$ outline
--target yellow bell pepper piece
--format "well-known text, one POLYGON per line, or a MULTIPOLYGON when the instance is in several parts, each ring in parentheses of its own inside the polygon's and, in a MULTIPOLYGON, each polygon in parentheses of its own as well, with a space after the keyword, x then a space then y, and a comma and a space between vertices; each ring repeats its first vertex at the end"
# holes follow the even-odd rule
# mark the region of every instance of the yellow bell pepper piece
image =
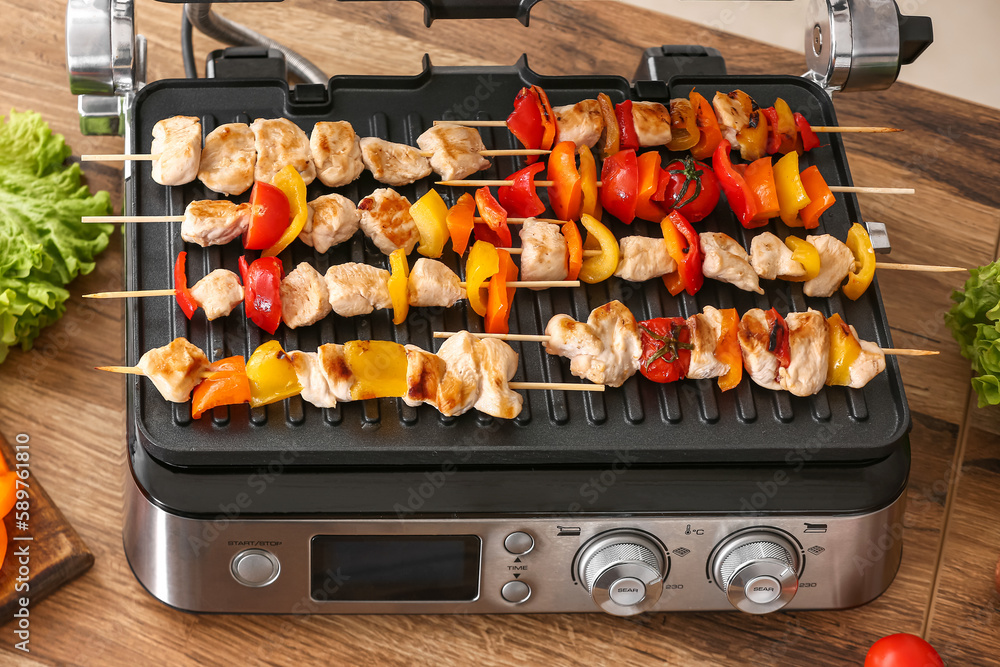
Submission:
POLYGON ((798 152, 790 152, 776 162, 774 166, 774 175, 780 211, 780 217, 787 226, 804 226, 798 218, 798 212, 811 203, 800 177, 798 152))
POLYGON ((581 178, 582 199, 581 212, 592 216, 598 219, 601 217, 602 210, 597 182, 598 178, 595 158, 590 149, 585 145, 581 145, 579 149, 580 164, 579 171, 581 178))
POLYGON ((260 407, 301 393, 302 388, 298 381, 293 365, 277 340, 271 340, 266 342, 257 348, 246 363, 246 373, 249 380, 251 396, 250 401, 251 407, 260 407))
POLYGON ((397 325, 402 324, 406 318, 409 306, 409 293, 408 284, 409 270, 407 258, 404 248, 398 248, 390 254, 390 262, 391 274, 387 284, 393 310, 393 323, 397 325))
POLYGON ((835 314, 827 319, 830 341, 830 348, 828 374, 826 384, 832 386, 850 386, 850 366, 855 362, 862 350, 859 341, 853 334, 847 324, 843 322, 839 314, 835 314))
POLYGON ((856 258, 855 268, 848 274, 848 282, 843 288, 845 295, 852 300, 857 300, 867 289, 873 280, 876 266, 876 260, 873 247, 869 236, 865 228, 860 223, 854 223, 848 232, 846 244, 856 258))
POLYGON ((583 213, 580 221, 588 232, 584 245, 584 250, 601 250, 602 254, 584 258, 579 275, 581 281, 592 284, 606 280, 614 273, 618 266, 620 254, 617 238, 609 229, 592 216, 583 213))
POLYGON ((499 271, 499 255, 494 245, 484 241, 476 241, 469 253, 466 268, 466 290, 469 304, 478 315, 485 316, 487 312, 487 302, 484 298, 484 290, 490 278, 499 271))
POLYGON ((420 237, 420 244, 417 250, 421 255, 431 258, 437 258, 441 256, 445 244, 449 237, 447 222, 448 208, 442 197, 432 189, 410 206, 409 212, 417 227, 420 237))
POLYGON ((344 346, 345 359, 355 379, 351 389, 352 400, 362 400, 386 397, 401 397, 407 392, 406 375, 407 363, 405 350, 402 345, 387 341, 356 341, 348 341, 344 346))
POLYGON ((795 282, 804 282, 815 278, 819 273, 821 269, 821 260, 817 249, 810 243, 801 238, 794 236, 790 236, 785 239, 785 244, 792 252, 792 260, 798 262, 804 266, 806 272, 805 275, 798 277, 779 276, 780 279, 795 282))
POLYGON ((292 219, 288 227, 276 243, 262 253, 263 258, 276 256, 296 239, 301 232, 307 219, 308 211, 306 200, 306 186, 300 174, 292 165, 288 165, 275 174, 271 183, 285 194, 289 202, 292 219))

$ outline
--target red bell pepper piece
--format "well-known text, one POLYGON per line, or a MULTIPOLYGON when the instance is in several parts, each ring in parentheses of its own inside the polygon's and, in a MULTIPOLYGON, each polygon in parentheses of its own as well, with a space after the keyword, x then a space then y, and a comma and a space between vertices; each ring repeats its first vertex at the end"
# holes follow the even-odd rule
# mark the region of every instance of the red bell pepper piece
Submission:
POLYGON ((218 406, 239 404, 250 401, 251 391, 244 358, 240 356, 234 356, 214 362, 208 368, 210 375, 195 387, 192 398, 192 417, 197 420, 206 411, 218 406))
POLYGON ((174 287, 177 303, 189 320, 200 305, 187 286, 186 267, 186 251, 181 251, 176 258, 174 269, 174 287))
POLYGON ((781 368, 787 368, 790 362, 790 346, 788 325, 784 319, 774 307, 766 312, 766 319, 770 328, 770 340, 768 350, 777 357, 781 368))
POLYGON ((666 214, 664 210, 655 200, 658 192, 661 179, 661 154, 657 151, 649 151, 637 157, 638 173, 638 184, 635 217, 653 222, 660 222, 666 214))
POLYGON ((731 208, 743 226, 748 229, 766 225, 767 221, 754 221, 757 211, 754 196, 744 178, 734 170, 730 157, 731 147, 728 141, 721 141, 718 146, 712 160, 712 165, 721 187, 731 208))
POLYGON ((778 152, 781 144, 782 138, 778 131, 778 113, 774 107, 760 108, 767 118, 769 127, 769 132, 766 147, 766 151, 768 155, 772 155, 778 152))
MULTIPOLYGON (((541 148, 545 128, 542 119, 541 104, 536 93, 530 88, 524 87, 518 93, 514 101, 514 109, 507 119, 507 127, 526 149, 537 149, 541 148)), ((527 156, 526 161, 531 164, 537 161, 538 156, 527 156)))
POLYGON ((453 249, 457 254, 462 255, 467 247, 470 236, 474 228, 474 220, 476 208, 476 202, 472 194, 464 193, 459 198, 454 206, 447 212, 446 223, 452 241, 453 249))
POLYGON ((642 374, 649 379, 659 383, 668 383, 686 378, 689 367, 691 352, 693 346, 690 342, 690 332, 683 317, 671 317, 647 320, 638 323, 642 347, 639 369, 642 374))
MULTIPOLYGON (((700 248, 700 240, 698 235, 690 224, 678 211, 674 210, 661 221, 661 229, 668 249, 668 253, 678 266, 677 273, 687 293, 694 296, 701 288, 704 280, 702 269, 704 256, 700 248)), ((672 286, 665 280, 668 289, 672 286)))
POLYGON ((250 200, 251 212, 251 218, 247 230, 243 236, 243 244, 246 249, 263 250, 270 248, 281 238, 291 221, 291 207, 288 199, 282 190, 272 184, 256 180, 253 187, 250 200))
POLYGON ((582 178, 576 165, 576 145, 570 141, 563 141, 556 145, 549 156, 547 178, 554 183, 548 189, 549 202, 557 218, 564 220, 573 220, 579 218, 582 204, 582 178))
POLYGON ((808 205, 799 211, 799 217, 802 221, 804 229, 816 229, 819 225, 819 218, 822 214, 836 203, 835 197, 820 172, 817 166, 813 165, 804 170, 800 174, 800 179, 811 201, 808 205))
POLYGON ((518 269, 505 249, 498 249, 499 263, 499 271, 491 277, 488 288, 487 313, 485 319, 485 328, 487 333, 504 334, 509 333, 509 317, 516 288, 507 287, 507 283, 517 281, 518 269))
POLYGON ((550 104, 546 93, 540 86, 534 85, 530 87, 534 93, 538 102, 543 130, 541 144, 541 148, 547 150, 551 149, 555 142, 557 128, 554 112, 550 104))
POLYGON ((568 249, 567 264, 567 275, 566 280, 577 280, 579 276, 583 260, 583 240, 578 227, 574 221, 568 220, 562 226, 562 233, 567 242, 568 249))
POLYGON ((507 212, 493 196, 488 187, 480 187, 475 194, 475 200, 481 217, 486 224, 486 229, 481 225, 476 228, 476 240, 486 240, 496 246, 506 248, 511 247, 512 237, 507 222, 507 212))
POLYGON ((630 224, 635 218, 638 195, 639 178, 637 157, 634 150, 623 150, 605 159, 602 166, 601 202, 604 210, 617 218, 625 224, 630 224))
POLYGON ((809 123, 801 113, 796 112, 794 115, 796 126, 803 151, 807 152, 821 145, 817 136, 813 131, 809 123))
POLYGON ((534 179, 537 174, 546 168, 544 163, 535 163, 516 172, 508 178, 514 182, 512 186, 499 186, 498 191, 498 201, 510 216, 525 218, 536 216, 544 212, 546 207, 537 194, 534 183, 534 179))
POLYGON ((620 150, 635 149, 639 149, 639 142, 632 113, 632 100, 627 100, 615 106, 615 115, 617 120, 619 131, 619 144, 620 150))
POLYGON ((280 285, 284 274, 281 260, 276 257, 259 258, 248 266, 244 255, 239 258, 239 265, 243 280, 245 296, 245 308, 247 317, 261 328, 271 334, 275 332, 281 321, 281 308, 280 285))

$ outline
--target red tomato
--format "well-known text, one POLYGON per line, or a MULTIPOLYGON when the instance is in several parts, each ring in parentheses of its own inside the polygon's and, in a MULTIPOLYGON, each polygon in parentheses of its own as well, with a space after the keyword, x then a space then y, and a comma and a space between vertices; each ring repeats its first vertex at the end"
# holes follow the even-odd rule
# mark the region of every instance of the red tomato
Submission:
POLYGON ((864 667, 943 667, 944 662, 931 645, 918 636, 906 633, 899 633, 884 637, 871 646, 865 658, 864 667))
POLYGON ((264 250, 271 247, 280 239, 285 230, 289 226, 291 218, 290 207, 287 197, 280 189, 266 182, 256 181, 253 187, 250 200, 251 210, 251 219, 247 230, 243 236, 243 244, 246 249, 264 250))
POLYGON ((692 346, 690 342, 690 333, 684 318, 657 318, 640 322, 639 328, 642 345, 642 354, 639 367, 640 372, 649 379, 661 383, 673 382, 686 377, 689 366, 692 346))
POLYGON ((672 208, 679 211, 690 223, 698 222, 704 219, 714 210, 720 199, 720 189, 718 180, 712 168, 701 162, 689 157, 682 160, 675 160, 666 165, 661 175, 660 190, 653 200, 662 201, 668 210, 672 208))

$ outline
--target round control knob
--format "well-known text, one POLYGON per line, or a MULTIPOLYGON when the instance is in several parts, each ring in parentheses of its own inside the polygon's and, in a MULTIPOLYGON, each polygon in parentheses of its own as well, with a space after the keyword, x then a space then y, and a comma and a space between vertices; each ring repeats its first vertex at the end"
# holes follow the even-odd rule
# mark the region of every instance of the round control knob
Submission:
POLYGON ((715 581, 726 594, 731 604, 739 610, 750 613, 761 614, 778 610, 790 602, 797 590, 798 584, 797 574, 799 563, 795 547, 779 533, 768 530, 756 530, 741 534, 729 540, 716 549, 712 567, 715 581))
POLYGON ((608 613, 619 616, 628 616, 638 614, 651 608, 658 600, 662 592, 665 573, 664 558, 660 547, 648 534, 630 530, 616 530, 599 536, 583 547, 577 560, 577 576, 598 606, 608 613))

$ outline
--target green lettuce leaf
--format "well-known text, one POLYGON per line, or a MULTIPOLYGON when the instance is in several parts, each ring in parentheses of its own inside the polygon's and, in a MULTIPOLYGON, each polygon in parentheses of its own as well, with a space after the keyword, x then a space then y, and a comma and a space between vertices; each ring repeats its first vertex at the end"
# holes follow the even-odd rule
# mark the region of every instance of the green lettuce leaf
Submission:
POLYGON ((111 214, 110 194, 102 191, 93 196, 83 181, 79 164, 66 165, 65 160, 71 153, 62 135, 54 134, 38 113, 11 111, 10 116, 0 121, 0 363, 6 357, 10 347, 18 345, 27 350, 44 327, 62 316, 69 293, 64 286, 78 275, 94 270, 96 255, 106 248, 113 226, 82 224, 81 216, 111 214))
POLYGON ((1000 261, 971 270, 963 290, 955 290, 950 298, 955 302, 944 318, 960 348, 961 353, 969 360, 976 375, 972 380, 972 386, 977 391, 979 407, 1000 404, 1000 261))

